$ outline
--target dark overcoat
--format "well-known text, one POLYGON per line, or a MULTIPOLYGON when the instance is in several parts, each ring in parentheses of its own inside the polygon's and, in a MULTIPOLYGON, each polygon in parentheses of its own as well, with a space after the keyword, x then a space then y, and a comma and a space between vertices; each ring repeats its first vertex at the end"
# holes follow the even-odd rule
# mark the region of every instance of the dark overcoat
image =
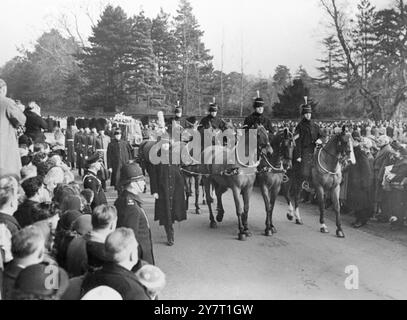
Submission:
POLYGON ((35 143, 41 143, 45 142, 46 137, 45 136, 41 129, 45 129, 44 130, 48 129, 48 126, 46 121, 38 115, 32 111, 26 110, 24 113, 27 119, 26 122, 25 127, 26 125, 26 130, 25 134, 30 137, 33 141, 35 143))
POLYGON ((372 163, 369 159, 368 155, 359 148, 361 147, 355 147, 354 152, 356 160, 356 164, 349 167, 348 184, 348 198, 349 203, 353 210, 357 211, 366 210, 371 210, 373 207, 373 180, 374 180, 372 163))
POLYGON ((111 185, 118 189, 120 178, 120 171, 123 166, 129 162, 132 158, 132 150, 130 145, 126 142, 122 140, 118 141, 115 139, 113 139, 108 146, 107 151, 107 168, 112 170, 111 181, 111 185))
POLYGON ((171 225, 176 221, 180 222, 187 219, 186 210, 184 182, 179 166, 167 164, 158 164, 160 165, 151 166, 149 174, 150 176, 151 192, 152 194, 156 193, 159 195, 159 199, 155 203, 155 221, 159 221, 160 225, 166 226, 167 225, 171 225))
POLYGON ((131 193, 126 190, 124 190, 114 204, 117 209, 118 215, 117 228, 123 227, 132 229, 134 232, 137 240, 142 251, 141 258, 151 264, 154 264, 154 258, 151 232, 149 222, 146 214, 142 206, 142 202, 139 196, 131 193))

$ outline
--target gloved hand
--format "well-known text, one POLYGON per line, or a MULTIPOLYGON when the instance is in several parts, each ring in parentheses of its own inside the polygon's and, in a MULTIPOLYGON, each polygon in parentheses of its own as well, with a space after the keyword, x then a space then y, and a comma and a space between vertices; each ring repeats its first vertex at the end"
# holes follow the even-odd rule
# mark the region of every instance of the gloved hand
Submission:
POLYGON ((301 163, 302 162, 302 158, 301 157, 297 159, 297 162, 301 163))
POLYGON ((153 194, 154 199, 158 200, 159 199, 159 195, 156 193, 153 194))

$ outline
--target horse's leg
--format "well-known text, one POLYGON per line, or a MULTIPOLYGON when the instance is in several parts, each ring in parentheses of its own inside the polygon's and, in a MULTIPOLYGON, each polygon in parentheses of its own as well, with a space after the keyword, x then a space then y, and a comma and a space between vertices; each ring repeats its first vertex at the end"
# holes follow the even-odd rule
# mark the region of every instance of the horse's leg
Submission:
POLYGON ((206 192, 206 200, 209 211, 210 217, 210 227, 212 228, 216 228, 217 226, 217 224, 214 217, 212 207, 213 199, 210 194, 209 190, 211 186, 211 182, 209 179, 205 178, 204 181, 204 185, 206 192))
POLYGON ((242 219, 243 226, 245 235, 248 237, 252 236, 252 234, 249 230, 248 223, 248 218, 250 203, 250 195, 252 192, 252 187, 248 186, 246 186, 242 191, 243 202, 244 204, 242 219))
POLYGON ((237 217, 238 219, 238 226, 239 230, 238 239, 242 241, 246 240, 246 234, 245 234, 243 225, 242 220, 242 209, 240 201, 240 193, 238 188, 237 187, 233 187, 232 190, 235 204, 237 217))
POLYGON ((195 210, 197 215, 201 214, 201 210, 199 204, 199 187, 201 178, 199 176, 195 176, 197 177, 194 177, 195 187, 195 210))
POLYGON ((301 190, 302 190, 299 183, 294 183, 294 211, 295 221, 297 225, 303 225, 303 223, 302 219, 300 215, 299 205, 301 190))
POLYGON ((338 186, 334 188, 331 193, 331 197, 333 206, 336 216, 336 225, 337 227, 336 234, 338 238, 345 238, 345 236, 341 226, 340 207, 339 199, 340 191, 340 186, 338 186))
POLYGON ((323 233, 329 233, 329 231, 325 223, 324 214, 325 209, 324 190, 322 186, 320 185, 319 184, 316 188, 317 195, 320 214, 320 232, 323 233))
POLYGON ((217 222, 222 222, 224 217, 224 213, 225 213, 223 206, 222 196, 226 191, 226 189, 220 186, 218 186, 215 190, 216 195, 217 199, 217 214, 216 218, 217 222))
POLYGON ((271 217, 270 210, 271 212, 270 204, 270 200, 268 187, 265 182, 263 177, 262 176, 260 184, 260 188, 263 198, 265 206, 266 214, 266 223, 265 221, 266 227, 265 232, 265 236, 272 236, 271 223, 271 217))
POLYGON ((270 194, 270 215, 271 229, 272 233, 277 233, 277 229, 274 227, 273 220, 273 213, 275 205, 276 200, 280 192, 281 186, 281 181, 277 181, 277 182, 272 189, 271 187, 270 194))

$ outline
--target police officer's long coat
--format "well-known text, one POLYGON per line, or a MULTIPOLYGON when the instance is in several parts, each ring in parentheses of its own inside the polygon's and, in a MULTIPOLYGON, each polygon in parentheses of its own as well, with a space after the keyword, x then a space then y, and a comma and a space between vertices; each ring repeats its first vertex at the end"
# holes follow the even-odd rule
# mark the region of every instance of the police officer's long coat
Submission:
POLYGON ((109 145, 107 151, 107 165, 108 169, 112 169, 111 181, 111 185, 117 188, 120 180, 120 171, 123 165, 127 164, 132 158, 132 151, 130 145, 126 142, 122 140, 118 141, 114 138, 109 145))
POLYGON ((185 197, 184 180, 181 174, 180 169, 177 165, 160 164, 151 167, 149 174, 150 176, 151 192, 152 194, 157 193, 159 197, 155 204, 155 221, 159 221, 160 225, 171 225, 176 221, 180 222, 187 219, 185 197))
POLYGON ((124 190, 114 204, 117 209, 118 215, 117 228, 123 227, 132 229, 142 251, 141 259, 151 264, 155 264, 154 260, 153 249, 150 226, 147 216, 142 206, 142 201, 139 196, 124 190))

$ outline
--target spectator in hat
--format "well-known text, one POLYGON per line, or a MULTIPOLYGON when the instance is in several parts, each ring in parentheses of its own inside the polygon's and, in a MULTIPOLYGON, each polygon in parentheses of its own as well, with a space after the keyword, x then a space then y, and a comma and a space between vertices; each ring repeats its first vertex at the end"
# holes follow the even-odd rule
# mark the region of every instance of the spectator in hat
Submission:
POLYGON ((14 291, 12 296, 14 300, 60 300, 62 296, 68 287, 69 283, 69 279, 67 273, 61 268, 55 265, 48 265, 43 263, 29 266, 20 272, 15 282, 14 291), (52 282, 50 277, 54 277, 52 282))
POLYGON ((118 213, 118 218, 117 227, 123 227, 132 229, 141 248, 141 258, 151 264, 154 264, 154 258, 152 240, 150 226, 147 216, 142 206, 142 201, 139 194, 144 192, 145 180, 140 167, 137 163, 133 163, 124 166, 121 171, 120 185, 122 186, 123 191, 115 203, 118 213))
POLYGON ((107 151, 107 165, 108 169, 111 174, 111 186, 114 186, 117 191, 119 190, 120 174, 121 168, 132 160, 132 153, 131 146, 127 142, 122 140, 122 133, 119 128, 115 128, 114 133, 114 138, 108 146, 107 151))
POLYGON ((143 287, 138 280, 135 274, 131 271, 138 262, 138 243, 132 229, 119 228, 108 236, 105 243, 105 249, 110 262, 105 263, 102 269, 93 273, 89 273, 85 278, 82 285, 82 290, 85 294, 94 289, 100 286, 107 286, 117 291, 122 296, 123 300, 150 300, 143 287))
POLYGON ((157 300, 158 296, 162 291, 165 287, 166 283, 166 277, 160 268, 150 265, 145 265, 136 272, 136 276, 141 284, 145 287, 149 296, 151 300, 157 300))
POLYGON ((0 126, 1 130, 0 139, 0 176, 13 175, 18 178, 20 177, 21 163, 18 146, 17 135, 17 129, 26 123, 26 117, 19 109, 13 100, 6 97, 7 93, 7 85, 4 80, 0 79, 0 126))
POLYGON ((67 252, 66 268, 69 274, 75 277, 83 275, 89 270, 92 272, 102 268, 103 265, 108 259, 105 249, 105 242, 107 237, 116 229, 117 221, 117 211, 114 206, 104 205, 96 207, 91 218, 92 230, 86 234, 73 240, 69 245, 67 252))
POLYGON ((88 168, 86 174, 83 179, 83 185, 85 189, 89 189, 93 191, 94 195, 93 201, 91 205, 92 211, 96 207, 103 204, 107 204, 107 200, 103 188, 102 182, 98 177, 98 173, 102 166, 102 161, 103 161, 100 157, 100 155, 96 153, 91 157, 87 161, 88 168))
POLYGON ((12 176, 6 176, 0 178, 0 224, 5 224, 9 231, 13 235, 21 228, 19 224, 13 215, 18 208, 18 194, 19 186, 17 180, 12 176))
POLYGON ((348 189, 348 202, 351 206, 354 212, 356 219, 353 225, 356 228, 360 228, 367 224, 368 220, 372 217, 373 211, 373 169, 371 161, 369 160, 369 156, 362 148, 362 137, 358 131, 354 131, 352 134, 354 141, 354 152, 356 160, 356 164, 350 166, 349 169, 348 182, 349 180, 348 189))
POLYGON ((34 102, 30 102, 24 113, 27 119, 26 124, 26 130, 25 134, 31 138, 34 143, 38 143, 39 142, 44 143, 46 139, 43 132, 48 129, 47 122, 41 117, 40 112, 40 107, 34 102))
POLYGON ((15 282, 20 272, 24 269, 28 267, 42 262, 44 258, 45 244, 45 239, 40 229, 35 226, 29 226, 17 232, 12 239, 12 251, 13 259, 6 267, 4 271, 4 279, 2 291, 2 300, 9 300, 12 298, 12 294, 15 282))

